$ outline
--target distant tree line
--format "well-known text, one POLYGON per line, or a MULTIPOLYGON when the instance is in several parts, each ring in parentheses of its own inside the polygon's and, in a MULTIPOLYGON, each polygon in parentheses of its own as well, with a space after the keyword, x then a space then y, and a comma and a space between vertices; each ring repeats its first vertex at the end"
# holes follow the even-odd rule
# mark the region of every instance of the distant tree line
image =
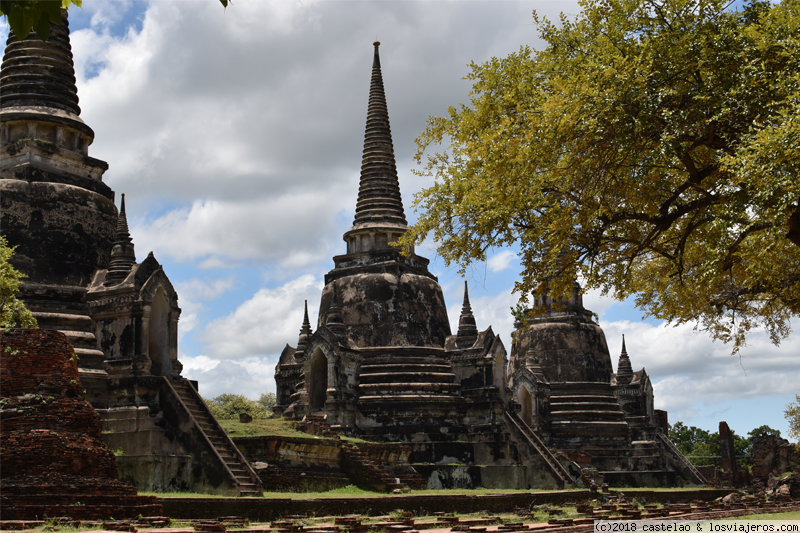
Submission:
MULTIPOLYGON (((721 446, 718 432, 712 432, 693 426, 687 426, 680 421, 669 427, 669 438, 688 459, 696 466, 721 466, 721 446)), ((739 436, 731 429, 731 433, 734 440, 734 447, 738 466, 743 469, 749 470, 753 465, 750 457, 753 452, 753 439, 758 436, 769 435, 781 436, 781 432, 766 425, 763 425, 748 432, 747 437, 739 436)))

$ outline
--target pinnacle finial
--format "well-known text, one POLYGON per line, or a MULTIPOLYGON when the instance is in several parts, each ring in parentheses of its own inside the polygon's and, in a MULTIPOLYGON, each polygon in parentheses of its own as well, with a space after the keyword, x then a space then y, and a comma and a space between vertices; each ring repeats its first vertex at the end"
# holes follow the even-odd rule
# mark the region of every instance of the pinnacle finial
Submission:
POLYGON ((456 346, 461 349, 469 348, 473 346, 478 336, 478 332, 475 319, 472 313, 468 292, 468 284, 465 280, 465 288, 464 297, 461 314, 459 321, 459 326, 456 338, 456 346))
POLYGON ((116 227, 116 240, 112 249, 109 266, 106 276, 106 282, 118 282, 126 278, 131 269, 136 262, 134 246, 130 235, 128 227, 125 206, 125 194, 121 194, 121 204, 116 227))
POLYGON ((35 31, 31 31, 25 38, 19 39, 13 31, 9 32, 3 63, 3 71, 0 77, 0 107, 5 108, 47 108, 61 110, 74 120, 81 112, 78 101, 73 59, 71 49, 67 10, 61 9, 61 24, 50 23, 50 34, 47 41, 42 41, 35 31))
POLYGON ((352 228, 345 234, 345 240, 349 242, 360 235, 358 252, 387 247, 386 243, 394 241, 408 230, 399 186, 388 112, 381 71, 379 49, 380 41, 374 41, 374 54, 359 189, 355 215, 352 228))
POLYGON ((132 242, 129 231, 126 214, 125 203, 125 194, 121 193, 121 205, 116 228, 117 237, 116 242, 132 242))
POLYGON ((617 384, 627 384, 631 383, 633 376, 632 366, 628 355, 626 349, 624 335, 623 336, 623 341, 622 348, 619 360, 616 378, 617 384))
POLYGON ((296 351, 296 357, 302 355, 305 351, 308 345, 309 340, 312 334, 312 332, 308 315, 308 309, 307 300, 305 300, 304 314, 304 318, 299 337, 298 341, 298 345, 296 351))

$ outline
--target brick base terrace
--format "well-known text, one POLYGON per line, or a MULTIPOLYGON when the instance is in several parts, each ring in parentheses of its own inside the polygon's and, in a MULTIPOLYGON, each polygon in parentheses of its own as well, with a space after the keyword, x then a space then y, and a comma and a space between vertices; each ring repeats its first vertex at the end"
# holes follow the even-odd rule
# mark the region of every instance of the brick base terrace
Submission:
POLYGON ((79 398, 83 391, 79 378, 77 362, 72 345, 62 332, 50 330, 13 330, 0 331, 0 454, 2 462, 0 473, 0 502, 3 520, 32 520, 57 517, 85 520, 160 515, 162 510, 155 497, 137 496, 136 489, 117 481, 118 471, 114 455, 101 439, 101 422, 91 404, 79 398))

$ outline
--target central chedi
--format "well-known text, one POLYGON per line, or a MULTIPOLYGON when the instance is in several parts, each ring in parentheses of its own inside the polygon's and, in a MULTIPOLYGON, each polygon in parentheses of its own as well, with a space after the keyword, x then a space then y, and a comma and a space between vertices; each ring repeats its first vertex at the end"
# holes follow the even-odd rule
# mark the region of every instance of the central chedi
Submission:
POLYGON ((528 322, 517 324, 509 372, 506 348, 491 328, 480 331, 473 316, 466 285, 458 332, 451 334, 443 293, 436 277, 428 271, 429 260, 392 246, 408 229, 400 192, 381 71, 379 44, 376 40, 374 54, 360 182, 353 226, 343 234, 347 253, 333 258, 335 266, 325 277, 316 330, 309 324, 307 304, 297 346, 286 345, 276 366, 277 415, 329 426, 337 432, 384 443, 381 449, 407 455, 408 463, 431 487, 560 488, 608 481, 620 486, 668 486, 681 479, 702 483, 702 478, 656 425, 652 386, 644 370, 633 372, 624 347, 616 375, 602 330, 582 304, 581 289, 576 282, 570 301, 555 302, 545 293, 535 297, 541 313, 530 313, 528 322))
POLYGON ((428 260, 413 253, 404 257, 400 248, 390 245, 408 230, 401 197, 379 58, 379 42, 374 42, 374 55, 359 190, 353 226, 343 234, 347 253, 333 258, 335 266, 325 277, 316 332, 312 332, 307 313, 296 348, 286 345, 276 369, 278 412, 287 417, 321 416, 337 430, 384 440, 435 439, 437 435, 467 433, 471 428, 495 425, 502 428, 506 391, 506 349, 491 329, 478 333, 466 293, 459 332, 452 336, 442 291, 436 277, 428 271, 428 260))

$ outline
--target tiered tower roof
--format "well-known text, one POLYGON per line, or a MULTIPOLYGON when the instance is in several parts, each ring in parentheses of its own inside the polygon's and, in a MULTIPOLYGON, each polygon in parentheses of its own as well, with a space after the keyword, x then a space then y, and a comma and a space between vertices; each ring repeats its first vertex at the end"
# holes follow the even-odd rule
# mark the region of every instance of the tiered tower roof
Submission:
MULTIPOLYGON (((85 148, 92 142, 95 133, 79 118, 80 112, 69 34, 67 11, 62 9, 62 24, 50 24, 50 37, 45 43, 33 31, 25 39, 19 40, 13 31, 9 33, 0 75, 0 108, 4 122, 26 119, 32 121, 61 124, 80 131, 83 135, 72 143, 71 149, 85 152, 85 148)), ((11 132, 4 132, 4 143, 12 139, 11 132)))
POLYGON ((469 300, 468 285, 465 280, 465 289, 461 315, 459 321, 459 326, 456 339, 457 348, 464 349, 472 347, 478 336, 478 330, 476 324, 475 318, 472 312, 471 306, 469 300))
POLYGON ((116 228, 116 240, 112 249, 110 263, 106 279, 108 281, 118 281, 126 278, 131 269, 136 262, 134 247, 128 228, 125 206, 125 196, 123 192, 121 201, 121 205, 116 228))
POLYGON ((407 230, 407 223, 404 212, 397 173, 387 106, 382 77, 379 50, 380 41, 375 40, 374 45, 374 55, 361 171, 359 192, 353 226, 344 234, 344 239, 348 244, 348 253, 371 251, 388 247, 387 243, 395 240, 407 230))

